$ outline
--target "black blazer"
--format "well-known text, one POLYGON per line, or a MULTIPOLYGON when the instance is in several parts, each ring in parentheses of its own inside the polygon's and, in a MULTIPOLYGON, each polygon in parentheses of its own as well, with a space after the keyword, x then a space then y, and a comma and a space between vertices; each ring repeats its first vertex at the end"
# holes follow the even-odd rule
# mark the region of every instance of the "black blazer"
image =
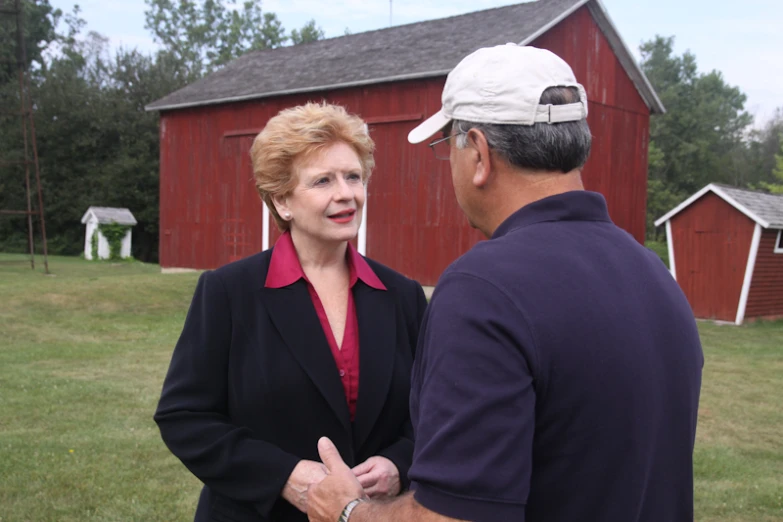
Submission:
POLYGON ((352 424, 336 364, 303 280, 280 289, 264 288, 271 257, 271 249, 201 275, 180 337, 176 345, 154 417, 166 445, 204 485, 194 519, 198 522, 305 522, 308 518, 279 495, 295 465, 302 459, 319 461, 317 442, 322 435, 331 438, 350 467, 378 454, 395 462, 404 488, 413 453, 413 435, 409 415, 410 372, 426 300, 421 285, 372 260, 366 260, 388 291, 376 290, 358 280, 353 289, 360 339, 360 370, 356 417, 352 424))

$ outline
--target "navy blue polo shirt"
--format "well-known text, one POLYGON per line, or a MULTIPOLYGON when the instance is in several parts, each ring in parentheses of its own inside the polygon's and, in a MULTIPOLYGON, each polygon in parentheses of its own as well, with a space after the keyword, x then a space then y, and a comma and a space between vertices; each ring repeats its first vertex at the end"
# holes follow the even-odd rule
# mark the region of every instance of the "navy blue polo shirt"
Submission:
POLYGON ((480 522, 565 521, 672 522, 693 520, 693 452, 703 359, 699 337, 690 305, 660 259, 611 222, 603 195, 577 190, 534 202, 511 215, 489 240, 480 242, 443 272, 426 313, 413 373, 411 411, 415 432, 415 450, 409 474, 417 501, 428 509, 450 517, 480 522))

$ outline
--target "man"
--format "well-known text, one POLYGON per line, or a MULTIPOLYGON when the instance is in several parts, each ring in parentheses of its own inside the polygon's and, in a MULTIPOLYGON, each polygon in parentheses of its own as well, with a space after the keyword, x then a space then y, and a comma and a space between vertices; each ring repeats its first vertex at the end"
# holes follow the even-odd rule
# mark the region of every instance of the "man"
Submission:
POLYGON ((415 451, 409 474, 412 492, 385 504, 367 501, 362 488, 328 439, 319 441, 319 451, 331 475, 309 491, 309 518, 317 522, 416 521, 564 521, 673 522, 693 520, 693 479, 692 462, 703 357, 695 321, 687 301, 660 259, 611 222, 603 196, 583 189, 580 173, 591 147, 585 92, 564 60, 545 50, 511 44, 478 50, 464 59, 450 74, 443 91, 443 109, 410 133, 409 141, 417 144, 442 129, 445 137, 433 147, 448 143, 455 195, 469 222, 488 237, 455 262, 442 274, 425 317, 413 372, 411 412, 415 433, 415 451))

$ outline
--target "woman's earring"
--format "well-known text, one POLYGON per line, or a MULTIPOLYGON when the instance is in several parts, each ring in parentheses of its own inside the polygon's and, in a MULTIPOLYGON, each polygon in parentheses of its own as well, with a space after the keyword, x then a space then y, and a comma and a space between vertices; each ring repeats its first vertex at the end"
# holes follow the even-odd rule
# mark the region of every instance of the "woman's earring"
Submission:
POLYGON ((285 212, 284 217, 287 220, 291 219, 291 214, 289 212, 285 212))

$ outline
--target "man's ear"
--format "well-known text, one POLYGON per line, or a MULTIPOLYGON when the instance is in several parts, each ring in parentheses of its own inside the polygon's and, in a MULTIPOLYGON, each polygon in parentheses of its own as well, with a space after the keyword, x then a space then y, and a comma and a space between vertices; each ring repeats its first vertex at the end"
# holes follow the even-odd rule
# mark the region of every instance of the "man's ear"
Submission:
POLYGON ((489 146, 485 136, 482 132, 476 129, 471 129, 468 133, 467 137, 469 142, 476 152, 476 169, 472 180, 474 185, 479 188, 483 188, 489 180, 492 170, 492 159, 489 146))

